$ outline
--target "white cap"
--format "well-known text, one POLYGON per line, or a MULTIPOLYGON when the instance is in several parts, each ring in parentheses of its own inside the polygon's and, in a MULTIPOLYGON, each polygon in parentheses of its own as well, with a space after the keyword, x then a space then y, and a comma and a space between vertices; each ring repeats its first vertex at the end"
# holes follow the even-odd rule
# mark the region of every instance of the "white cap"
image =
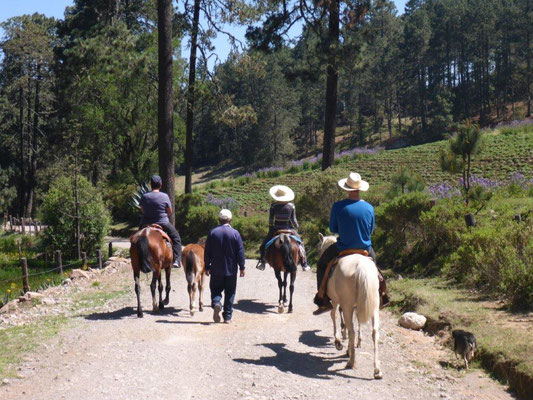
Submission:
POLYGON ((219 215, 218 216, 220 220, 231 220, 232 218, 232 214, 230 210, 226 209, 222 209, 219 213, 219 215))

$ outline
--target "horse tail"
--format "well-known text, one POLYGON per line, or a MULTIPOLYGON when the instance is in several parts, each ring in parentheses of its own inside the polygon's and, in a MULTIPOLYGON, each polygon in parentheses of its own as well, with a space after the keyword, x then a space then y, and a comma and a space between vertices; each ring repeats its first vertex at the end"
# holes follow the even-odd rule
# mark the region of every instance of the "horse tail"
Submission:
POLYGON ((187 282, 190 284, 193 284, 195 276, 195 266, 198 260, 196 254, 191 250, 192 251, 188 251, 185 257, 184 268, 187 282))
POLYGON ((152 257, 150 252, 148 236, 141 233, 137 241, 137 245, 139 260, 139 266, 142 272, 147 273, 154 272, 154 268, 152 264, 152 257))
POLYGON ((355 273, 355 280, 357 295, 357 303, 356 310, 358 319, 361 324, 366 322, 371 318, 372 318, 376 310, 379 310, 379 280, 376 266, 372 261, 372 260, 365 257, 360 257, 355 273))
POLYGON ((291 273, 296 271, 297 267, 293 260, 292 253, 291 237, 287 234, 283 234, 283 238, 280 249, 282 254, 282 258, 287 272, 291 273))

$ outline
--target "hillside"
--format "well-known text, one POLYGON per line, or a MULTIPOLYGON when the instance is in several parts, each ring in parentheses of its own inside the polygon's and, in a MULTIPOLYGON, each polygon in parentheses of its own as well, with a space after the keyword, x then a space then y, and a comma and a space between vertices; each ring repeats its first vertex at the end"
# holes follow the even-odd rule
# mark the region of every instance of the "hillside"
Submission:
MULTIPOLYGON (((392 176, 402 167, 419 174, 427 185, 438 184, 444 182, 456 184, 460 177, 441 170, 439 162, 439 151, 447 146, 447 140, 394 150, 380 150, 373 154, 356 154, 338 158, 332 168, 333 174, 342 177, 349 171, 357 171, 373 186, 382 186, 388 184, 392 176)), ((515 173, 521 173, 530 179, 533 175, 533 129, 515 131, 488 131, 484 133, 482 147, 473 160, 473 174, 497 181, 506 181, 515 173)), ((275 184, 284 184, 290 186, 298 195, 306 183, 321 173, 318 161, 307 169, 291 167, 282 172, 274 168, 270 171, 257 172, 250 177, 242 177, 199 187, 199 193, 210 194, 218 198, 232 197, 241 204, 242 210, 252 214, 264 212, 269 206, 268 188, 275 184)))

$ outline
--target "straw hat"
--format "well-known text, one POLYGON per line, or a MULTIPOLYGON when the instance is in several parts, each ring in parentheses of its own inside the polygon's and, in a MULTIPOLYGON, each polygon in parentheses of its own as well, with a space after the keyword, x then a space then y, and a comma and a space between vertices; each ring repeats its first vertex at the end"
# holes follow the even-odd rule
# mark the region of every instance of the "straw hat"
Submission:
POLYGON ((288 187, 283 185, 276 185, 272 187, 271 187, 269 191, 270 194, 273 199, 280 202, 289 202, 293 200, 295 196, 293 191, 288 187))
POLYGON ((222 209, 219 213, 219 216, 218 216, 220 220, 224 220, 228 221, 232 219, 232 214, 230 210, 226 209, 222 209))
POLYGON ((344 190, 349 191, 367 191, 369 187, 368 182, 362 180, 360 174, 351 172, 348 178, 345 178, 338 181, 338 185, 344 190))

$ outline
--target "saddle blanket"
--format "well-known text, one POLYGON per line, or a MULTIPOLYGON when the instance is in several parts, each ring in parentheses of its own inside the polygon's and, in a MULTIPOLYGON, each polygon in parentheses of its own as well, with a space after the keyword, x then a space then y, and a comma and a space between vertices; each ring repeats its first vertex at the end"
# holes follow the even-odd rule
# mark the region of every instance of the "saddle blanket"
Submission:
MULTIPOLYGON (((276 235, 268 241, 265 245, 265 250, 269 248, 269 246, 281 235, 276 235)), ((300 244, 301 242, 302 244, 302 239, 295 235, 291 235, 289 236, 300 244)))

